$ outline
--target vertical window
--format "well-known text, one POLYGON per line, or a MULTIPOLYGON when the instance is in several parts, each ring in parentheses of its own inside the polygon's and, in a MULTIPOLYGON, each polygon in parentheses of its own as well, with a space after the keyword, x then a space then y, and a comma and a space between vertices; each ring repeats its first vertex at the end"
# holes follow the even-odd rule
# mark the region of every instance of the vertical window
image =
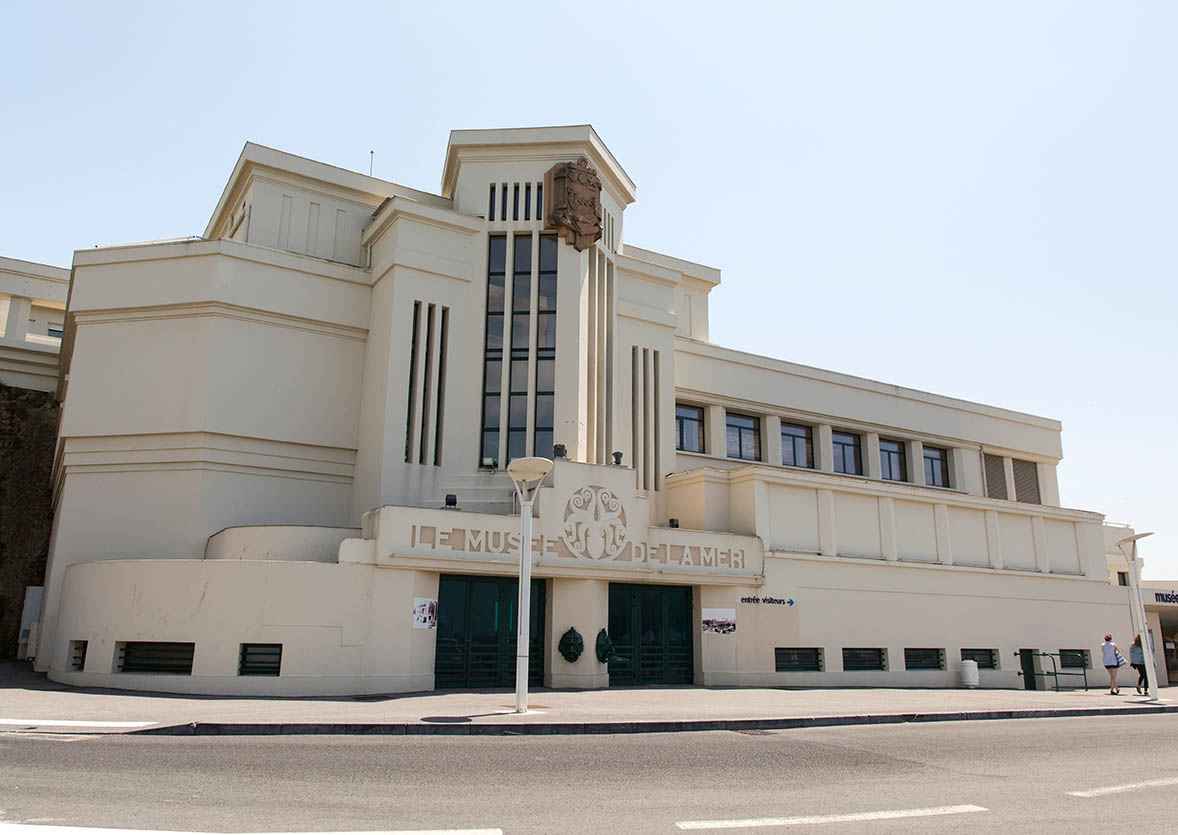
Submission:
POLYGON ((489 186, 489 200, 487 221, 495 221, 495 184, 491 183, 489 186))
POLYGON ((524 189, 524 220, 526 221, 531 219, 531 190, 532 188, 531 183, 526 183, 524 189))
POLYGON ((908 481, 906 465, 906 453, 905 444, 900 441, 880 439, 881 476, 882 480, 903 481, 908 481))
POLYGON ((781 423, 782 465, 810 468, 814 466, 812 431, 811 427, 802 425, 781 423))
POLYGON ((1118 571, 1117 574, 1118 585, 1126 588, 1129 584, 1128 577, 1128 573, 1125 571, 1118 571))
POLYGON ((862 475, 861 439, 857 434, 836 431, 832 432, 833 464, 835 472, 856 475, 862 475))
MULTIPOLYGON (((539 259, 537 304, 536 363, 534 437, 534 455, 551 459, 554 443, 554 416, 557 282, 557 237, 550 235, 542 235, 539 240, 539 259)), ((531 191, 529 184, 524 191, 531 191)))
POLYGON ((519 221, 520 188, 519 183, 513 183, 513 195, 512 200, 513 204, 512 219, 514 221, 519 221))
POLYGON ((924 446, 923 451, 923 461, 925 484, 931 486, 947 488, 951 486, 949 475, 948 457, 948 450, 936 447, 924 446))
POLYGON ((688 405, 676 404, 676 413, 677 450, 701 453, 704 452, 704 408, 688 405))
POLYGON ((508 217, 507 207, 508 195, 507 183, 500 183, 501 206, 500 217, 501 220, 506 221, 508 217))
POLYGON ((543 184, 537 181, 536 188, 536 218, 541 221, 544 219, 543 212, 543 184))
POLYGON ((1008 499, 1006 486, 1004 458, 998 455, 984 454, 983 458, 987 497, 998 499, 1008 499))
POLYGON ((1012 463, 1015 485, 1015 497, 1018 502, 1034 504, 1041 504, 1039 483, 1037 466, 1036 462, 1017 459, 1013 459, 1012 463))
POLYGON ((480 466, 496 468, 499 463, 500 416, 504 327, 506 236, 502 235, 492 235, 489 240, 484 362, 480 460, 480 466))
POLYGON ((510 355, 508 403, 508 437, 507 462, 527 455, 527 413, 529 381, 528 368, 531 339, 530 328, 531 294, 531 234, 515 235, 514 242, 510 335, 510 355))
POLYGON ((761 460, 760 443, 760 419, 752 416, 728 413, 726 418, 727 452, 728 457, 737 459, 757 461, 761 460))

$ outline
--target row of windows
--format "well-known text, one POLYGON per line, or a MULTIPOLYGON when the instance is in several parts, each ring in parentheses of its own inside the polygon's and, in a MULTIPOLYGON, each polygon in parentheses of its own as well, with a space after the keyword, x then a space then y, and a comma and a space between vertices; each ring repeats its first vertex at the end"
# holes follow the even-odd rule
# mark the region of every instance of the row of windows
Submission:
MULTIPOLYGON (((726 412, 726 455, 730 458, 753 461, 763 461, 761 445, 761 421, 760 417, 726 412)), ((812 426, 781 422, 781 465, 811 468, 816 466, 812 426)), ((705 449, 704 412, 702 407, 677 403, 676 412, 677 448, 682 451, 703 453, 705 449)), ((833 471, 844 474, 864 475, 862 436, 854 432, 835 430, 832 435, 833 471)), ((908 482, 907 446, 904 441, 880 438, 881 479, 908 482)), ((923 466, 926 486, 950 487, 948 449, 925 445, 923 449, 923 466)))
POLYGON ((487 221, 507 221, 509 214, 512 221, 521 221, 521 206, 523 221, 531 220, 533 216, 533 206, 535 218, 540 221, 543 217, 543 184, 537 181, 534 185, 535 198, 533 203, 533 184, 529 182, 523 183, 516 182, 510 184, 505 182, 500 184, 493 183, 489 184, 489 196, 487 221), (509 194, 510 196, 510 213, 509 210, 509 194))
MULTIPOLYGON (((777 672, 823 672, 825 668, 825 650, 819 647, 776 647, 775 652, 775 668, 777 672)), ((889 669, 888 653, 886 648, 842 648, 843 671, 885 671, 889 669)), ((944 648, 904 648, 904 670, 946 670, 946 654, 944 648)), ((999 668, 999 650, 990 648, 962 648, 959 653, 962 661, 971 660, 977 663, 979 669, 995 670, 999 668)), ((1090 668, 1090 654, 1088 650, 1063 649, 1059 651, 1061 669, 1090 668)))
MULTIPOLYGON (((114 670, 122 673, 192 675, 195 642, 160 642, 134 641, 117 643, 114 670)), ((244 643, 239 645, 239 659, 238 676, 278 676, 281 670, 282 644, 266 643, 244 643)), ((86 640, 70 641, 70 668, 75 671, 84 671, 88 646, 86 640)))

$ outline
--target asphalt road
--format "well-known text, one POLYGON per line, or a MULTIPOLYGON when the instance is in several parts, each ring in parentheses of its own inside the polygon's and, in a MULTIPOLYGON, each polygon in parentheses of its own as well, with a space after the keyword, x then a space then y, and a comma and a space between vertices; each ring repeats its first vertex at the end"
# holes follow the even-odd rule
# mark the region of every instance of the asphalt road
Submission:
POLYGON ((505 832, 673 832, 705 822, 753 823, 759 826, 715 830, 736 832, 807 831, 838 832, 983 831, 1089 832, 1105 827, 1134 833, 1178 831, 1178 716, 955 723, 747 733, 721 732, 621 736, 505 737, 270 737, 208 738, 0 734, 0 835, 26 831, 6 824, 115 827, 213 832, 501 829, 505 832), (862 818, 798 823, 798 817, 868 815, 862 818), (1069 794, 1110 788, 1113 792, 1083 798, 1069 794), (898 813, 915 817, 880 817, 875 813, 898 813))

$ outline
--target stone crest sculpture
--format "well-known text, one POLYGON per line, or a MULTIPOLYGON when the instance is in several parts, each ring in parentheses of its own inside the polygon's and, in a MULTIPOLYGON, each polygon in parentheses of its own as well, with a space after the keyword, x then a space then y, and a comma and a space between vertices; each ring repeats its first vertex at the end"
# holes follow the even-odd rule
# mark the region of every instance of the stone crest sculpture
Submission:
POLYGON ((574 557, 598 560, 615 558, 620 554, 627 541, 627 526, 625 510, 620 499, 608 489, 594 484, 577 489, 569 499, 565 509, 561 539, 574 557))
POLYGON ((572 162, 558 163, 545 174, 544 187, 546 207, 545 228, 557 231, 561 237, 578 251, 582 251, 602 237, 601 179, 584 157, 572 162))

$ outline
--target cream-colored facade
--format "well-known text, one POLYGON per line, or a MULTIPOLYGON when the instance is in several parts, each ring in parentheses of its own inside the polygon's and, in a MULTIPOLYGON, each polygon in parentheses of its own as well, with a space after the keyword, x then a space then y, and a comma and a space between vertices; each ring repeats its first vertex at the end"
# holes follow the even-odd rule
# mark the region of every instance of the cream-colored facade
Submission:
POLYGON ((54 392, 58 379, 58 358, 63 332, 70 271, 53 266, 0 256, 0 383, 17 388, 54 392))
POLYGON ((1096 665, 1104 631, 1130 639, 1125 593, 1110 583, 1102 515, 1061 506, 1056 471, 1062 452, 1059 422, 727 349, 708 340, 709 308, 720 270, 630 245, 623 231, 637 187, 591 127, 453 131, 436 195, 247 143, 202 238, 76 251, 62 362, 63 413, 56 467, 56 512, 36 665, 66 683, 213 693, 333 694, 422 690, 463 679, 454 659, 473 668, 477 642, 447 604, 459 578, 513 577, 519 548, 512 492, 502 466, 511 456, 566 450, 538 501, 535 574, 544 588, 539 622, 542 681, 554 687, 601 687, 655 681, 664 669, 706 685, 957 686, 963 656, 984 657, 981 686, 1022 686, 1019 650, 1085 650, 1096 665), (543 182, 554 164, 585 158, 601 180, 602 238, 581 251, 546 230, 543 182), (148 672, 126 661, 145 642, 170 642, 191 660, 182 672, 148 672), (281 645, 280 675, 245 675, 243 645, 281 645), (594 641, 602 630, 634 651, 600 663, 594 641), (558 647, 570 627, 583 636, 586 650, 570 663, 558 647), (687 588, 674 599, 644 589, 687 588))

